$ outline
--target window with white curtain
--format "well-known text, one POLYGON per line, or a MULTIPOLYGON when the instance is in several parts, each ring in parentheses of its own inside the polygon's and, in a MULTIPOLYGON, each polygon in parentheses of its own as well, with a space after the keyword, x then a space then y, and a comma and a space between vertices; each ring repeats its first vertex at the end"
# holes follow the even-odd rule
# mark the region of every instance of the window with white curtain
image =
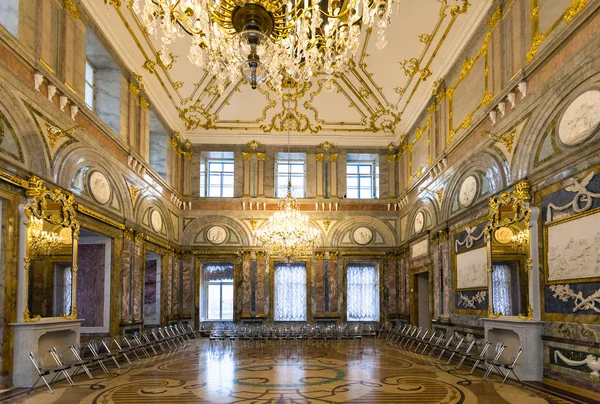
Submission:
POLYGON ((202 290, 204 294, 203 302, 204 306, 202 311, 204 320, 223 320, 228 321, 233 320, 233 302, 234 298, 233 289, 233 275, 234 267, 232 263, 205 263, 203 266, 203 285, 202 290))
POLYGON ((371 263, 352 263, 347 265, 347 321, 378 321, 380 309, 379 298, 379 282, 378 265, 371 263))
POLYGON ((509 265, 503 264, 495 264, 493 267, 492 277, 493 293, 493 306, 494 312, 506 315, 512 314, 511 293, 511 269, 509 265))
POLYGON ((274 274, 274 321, 306 321, 307 301, 306 289, 307 285, 306 263, 295 262, 297 263, 276 263, 274 274))

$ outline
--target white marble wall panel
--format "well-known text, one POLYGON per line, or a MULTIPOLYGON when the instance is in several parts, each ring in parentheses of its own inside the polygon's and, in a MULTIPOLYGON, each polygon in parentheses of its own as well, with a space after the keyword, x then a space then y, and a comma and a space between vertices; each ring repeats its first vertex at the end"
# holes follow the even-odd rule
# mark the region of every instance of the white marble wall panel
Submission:
POLYGON ((97 71, 96 76, 96 86, 97 90, 96 97, 96 112, 99 118, 105 123, 118 135, 120 134, 120 113, 121 91, 121 74, 120 70, 112 69, 102 69, 97 71))
POLYGON ((19 0, 2 0, 0 3, 0 25, 3 25, 6 30, 14 36, 18 38, 18 24, 19 18, 18 14, 19 4, 19 0))

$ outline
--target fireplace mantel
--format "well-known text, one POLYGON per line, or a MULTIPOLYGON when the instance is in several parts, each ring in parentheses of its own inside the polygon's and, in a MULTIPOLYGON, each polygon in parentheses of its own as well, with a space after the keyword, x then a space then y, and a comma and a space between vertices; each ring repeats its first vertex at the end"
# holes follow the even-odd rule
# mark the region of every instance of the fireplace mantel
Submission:
POLYGON ((545 322, 541 321, 526 321, 516 317, 505 316, 497 318, 483 318, 481 319, 484 324, 485 338, 493 345, 497 342, 503 342, 507 347, 502 359, 507 360, 511 360, 519 346, 523 346, 523 352, 515 368, 515 372, 521 380, 528 381, 541 381, 543 376, 543 345, 541 336, 545 322))

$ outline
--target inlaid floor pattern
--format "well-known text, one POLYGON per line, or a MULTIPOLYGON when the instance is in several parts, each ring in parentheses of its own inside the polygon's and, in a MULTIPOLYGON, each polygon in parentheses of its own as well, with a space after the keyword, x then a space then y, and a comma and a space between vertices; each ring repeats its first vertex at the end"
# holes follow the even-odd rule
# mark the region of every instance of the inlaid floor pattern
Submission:
POLYGON ((498 376, 486 382, 481 382, 481 371, 469 376, 470 366, 463 366, 458 372, 453 367, 435 363, 435 359, 399 350, 386 344, 384 340, 346 343, 334 342, 324 345, 270 342, 261 348, 238 341, 226 346, 220 344, 211 346, 207 340, 196 340, 177 351, 143 360, 118 370, 113 366, 110 374, 106 375, 96 370, 92 381, 83 375, 75 377, 76 387, 70 387, 64 382, 56 383, 53 396, 44 387, 36 389, 31 395, 23 395, 10 402, 37 403, 269 403, 277 404, 338 403, 524 403, 530 404, 578 402, 540 392, 511 382, 501 387, 498 376))

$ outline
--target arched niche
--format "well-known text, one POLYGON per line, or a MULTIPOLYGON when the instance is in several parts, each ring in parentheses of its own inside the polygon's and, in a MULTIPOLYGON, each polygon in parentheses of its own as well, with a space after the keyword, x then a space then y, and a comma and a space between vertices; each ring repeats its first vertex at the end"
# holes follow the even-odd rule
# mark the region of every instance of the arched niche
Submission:
POLYGON ((394 232, 390 225, 376 218, 367 216, 356 216, 339 221, 334 225, 325 241, 330 247, 392 247, 396 245, 396 238, 394 232))
POLYGON ((250 246, 252 238, 250 230, 244 223, 234 218, 220 215, 211 215, 206 217, 197 218, 187 223, 182 234, 181 243, 185 246, 195 246, 214 247, 218 246, 227 247, 239 247, 250 246))
POLYGON ((449 183, 444 193, 445 195, 441 209, 443 220, 446 220, 459 212, 469 208, 505 188, 509 182, 510 178, 510 172, 508 164, 501 153, 495 149, 488 149, 471 156, 459 166, 449 183))
POLYGON ((439 212, 437 208, 437 203, 432 198, 426 197, 418 201, 410 211, 407 216, 406 228, 404 230, 406 235, 405 240, 409 240, 422 234, 429 229, 436 226, 439 222, 439 212))
POLYGON ((141 195, 137 198, 134 210, 135 208, 135 217, 136 223, 140 224, 148 230, 150 234, 155 234, 163 237, 169 240, 173 240, 173 224, 171 214, 159 198, 151 195, 145 196, 141 195))
POLYGON ((129 191, 126 184, 110 164, 96 151, 87 147, 80 147, 78 143, 68 150, 55 169, 55 179, 60 186, 73 192, 78 195, 88 199, 91 203, 128 218, 133 218, 133 208, 129 191))

